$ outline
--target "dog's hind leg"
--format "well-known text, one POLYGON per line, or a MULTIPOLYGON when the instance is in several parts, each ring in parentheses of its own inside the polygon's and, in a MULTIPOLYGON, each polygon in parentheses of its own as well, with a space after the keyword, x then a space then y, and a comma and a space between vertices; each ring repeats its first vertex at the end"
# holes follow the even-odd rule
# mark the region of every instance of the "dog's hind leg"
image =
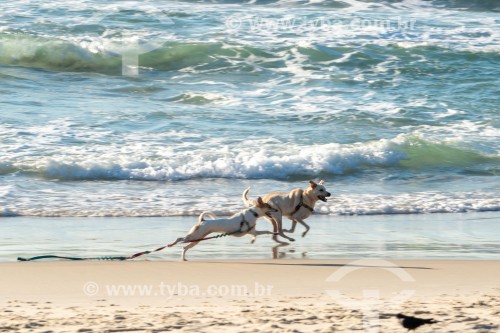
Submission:
POLYGON ((185 237, 181 237, 177 238, 174 242, 167 245, 169 247, 171 247, 175 245, 180 242, 184 241, 185 237))
POLYGON ((186 256, 186 251, 193 247, 199 243, 199 241, 196 242, 192 242, 187 245, 183 247, 182 251, 182 255, 181 257, 182 261, 187 261, 186 256))
POLYGON ((278 240, 277 236, 279 235, 278 230, 278 225, 274 218, 270 218, 266 217, 266 219, 267 219, 272 223, 273 227, 273 235, 272 239, 276 242, 282 245, 289 245, 287 244, 289 243, 278 240))
POLYGON ((297 223, 297 221, 293 220, 292 219, 292 224, 290 229, 282 230, 285 232, 289 233, 293 233, 295 230, 297 223))
POLYGON ((188 242, 190 243, 186 245, 183 247, 182 256, 182 260, 187 262, 186 257, 186 252, 191 248, 197 245, 200 241, 200 240, 204 238, 211 233, 205 229, 201 227, 200 227, 191 232, 189 235, 184 238, 184 242, 188 242))
MULTIPOLYGON (((273 219, 276 223, 277 231, 275 228, 274 232, 276 232, 281 236, 293 242, 295 239, 288 236, 284 234, 282 226, 282 215, 280 214, 273 214, 273 219)), ((277 237, 276 235, 272 238, 276 241, 277 241, 277 237)))

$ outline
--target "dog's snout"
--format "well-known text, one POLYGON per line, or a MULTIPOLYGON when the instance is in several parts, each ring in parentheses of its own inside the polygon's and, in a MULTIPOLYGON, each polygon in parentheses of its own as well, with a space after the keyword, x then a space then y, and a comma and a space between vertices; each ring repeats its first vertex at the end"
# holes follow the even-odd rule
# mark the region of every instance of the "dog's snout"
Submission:
POLYGON ((330 197, 331 196, 330 192, 327 192, 326 195, 326 197, 330 197))

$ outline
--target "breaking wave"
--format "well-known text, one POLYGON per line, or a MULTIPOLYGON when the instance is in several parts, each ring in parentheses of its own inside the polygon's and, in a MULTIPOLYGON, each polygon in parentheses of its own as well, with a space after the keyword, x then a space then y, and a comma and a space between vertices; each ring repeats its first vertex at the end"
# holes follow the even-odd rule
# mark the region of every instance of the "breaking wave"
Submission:
POLYGON ((162 158, 140 150, 125 155, 108 147, 103 147, 102 152, 84 152, 77 156, 73 154, 59 154, 68 157, 41 156, 35 161, 23 161, 13 158, 0 164, 0 174, 17 173, 44 177, 50 179, 77 180, 140 180, 161 181, 205 178, 258 179, 293 180, 315 177, 330 177, 367 171, 379 168, 395 168, 409 170, 434 169, 444 168, 462 172, 475 172, 494 175, 498 173, 496 167, 500 161, 498 155, 488 155, 449 143, 429 141, 414 135, 401 135, 393 139, 351 144, 330 144, 306 146, 282 144, 261 144, 255 145, 249 143, 233 147, 208 143, 200 146, 193 146, 192 150, 164 151, 154 151, 154 155, 163 155, 162 158))

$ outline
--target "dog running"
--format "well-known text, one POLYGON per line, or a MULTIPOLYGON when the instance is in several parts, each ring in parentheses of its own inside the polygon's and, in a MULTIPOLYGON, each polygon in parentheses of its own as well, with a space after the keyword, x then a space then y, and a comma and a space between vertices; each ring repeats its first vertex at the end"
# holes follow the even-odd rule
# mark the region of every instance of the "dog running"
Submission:
MULTIPOLYGON (((325 188, 323 179, 317 183, 310 181, 309 187, 305 190, 299 189, 295 189, 290 192, 273 192, 268 194, 263 197, 263 201, 276 209, 265 217, 273 224, 273 240, 282 244, 287 244, 277 239, 278 234, 279 235, 291 241, 296 240, 284 234, 284 232, 293 233, 298 222, 306 228, 302 235, 304 237, 311 228, 303 221, 310 216, 314 209, 316 202, 319 200, 326 202, 331 195, 325 188), (285 216, 292 220, 292 227, 288 230, 283 230, 282 225, 282 217, 285 216)), ((248 206, 253 206, 255 202, 247 198, 249 187, 242 194, 242 201, 248 206)))
POLYGON ((255 203, 250 207, 228 218, 216 218, 213 214, 206 212, 200 214, 197 225, 193 226, 186 236, 178 238, 176 241, 168 245, 169 248, 180 242, 189 244, 184 246, 182 252, 181 259, 186 262, 186 251, 198 244, 203 238, 212 233, 224 233, 231 236, 240 237, 248 234, 253 237, 252 244, 258 235, 267 234, 274 234, 270 231, 259 231, 255 230, 256 222, 259 217, 266 216, 270 217, 274 213, 278 211, 268 204, 264 203, 260 196, 255 203), (211 219, 204 219, 207 217, 211 219))

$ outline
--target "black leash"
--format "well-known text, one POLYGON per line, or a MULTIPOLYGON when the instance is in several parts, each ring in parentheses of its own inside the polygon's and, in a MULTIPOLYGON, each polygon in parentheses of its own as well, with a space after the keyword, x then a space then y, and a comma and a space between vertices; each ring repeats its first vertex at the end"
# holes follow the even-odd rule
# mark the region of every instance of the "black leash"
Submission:
MULTIPOLYGON (((37 256, 29 258, 18 257, 17 260, 20 261, 32 261, 46 259, 62 259, 76 261, 89 261, 93 260, 102 261, 106 260, 109 261, 121 261, 134 259, 140 256, 163 250, 164 248, 172 246, 174 244, 169 244, 151 251, 145 251, 134 254, 130 256, 106 256, 86 258, 74 257, 69 257, 53 255, 49 255, 37 256)), ((212 239, 224 237, 239 233, 246 232, 246 233, 253 229, 255 226, 250 227, 250 225, 243 215, 243 220, 241 221, 239 230, 235 231, 199 239, 184 241, 183 243, 197 242, 212 239), (244 225, 248 226, 246 231, 242 230, 244 225)), ((252 211, 253 214, 256 215, 256 213, 252 211)))
POLYGON ((106 256, 90 258, 69 257, 53 255, 42 255, 44 256, 39 256, 28 258, 18 257, 17 260, 20 261, 32 261, 44 259, 63 259, 76 261, 81 260, 126 260, 130 258, 123 256, 111 257, 113 256, 106 256))

